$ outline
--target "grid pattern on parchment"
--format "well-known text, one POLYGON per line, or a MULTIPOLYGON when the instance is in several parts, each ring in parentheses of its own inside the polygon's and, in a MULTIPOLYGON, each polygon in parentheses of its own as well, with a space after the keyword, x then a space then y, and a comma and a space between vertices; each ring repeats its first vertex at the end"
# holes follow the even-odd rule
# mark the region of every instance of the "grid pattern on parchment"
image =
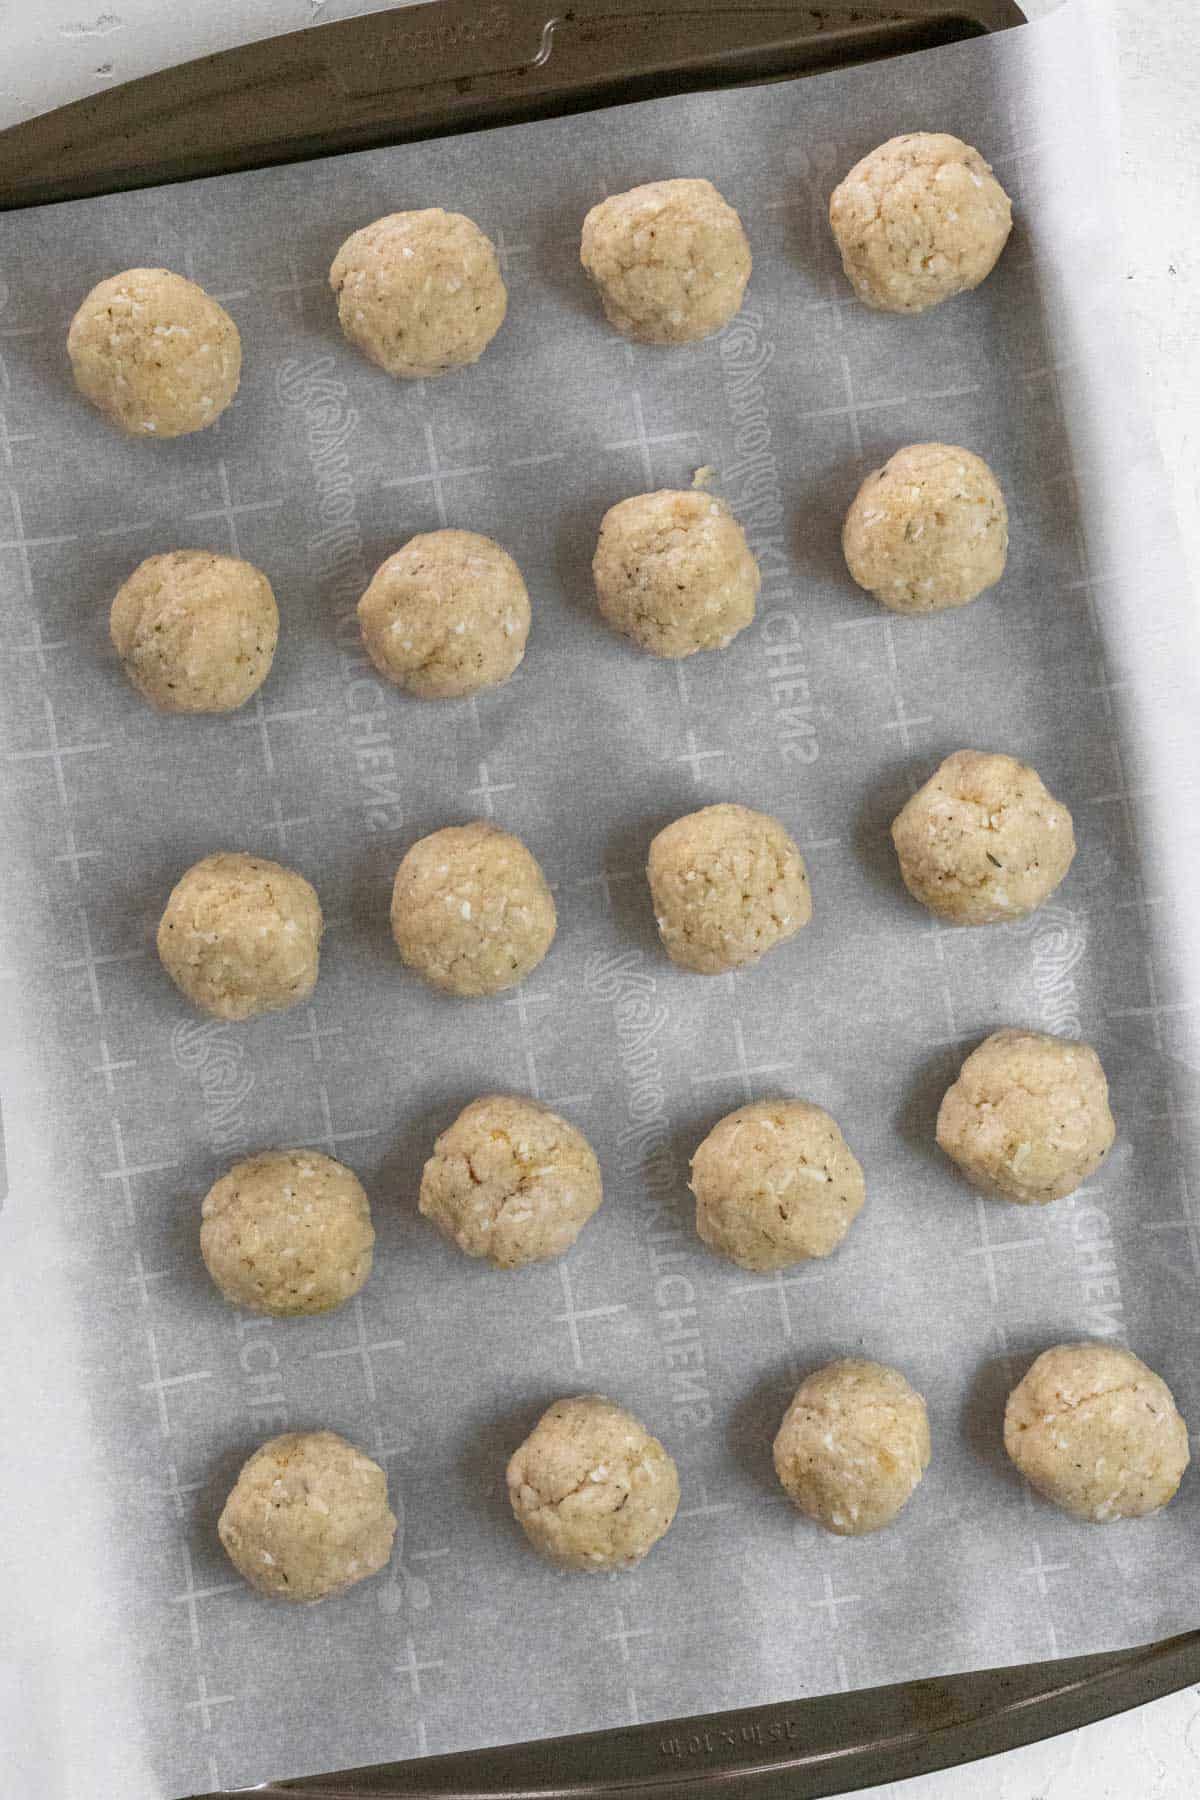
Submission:
POLYGON ((1137 1538, 1142 1580, 1098 1627, 1095 1594, 1132 1555, 1038 1506, 1002 1466, 996 1418, 1015 1371, 1046 1341, 1103 1330, 1135 1344, 1200 1417, 1198 1377, 1180 1361, 1175 1317, 1200 1280, 1194 1086, 1173 1078, 1190 1024, 1153 954, 1161 897, 1143 877, 1144 797, 1132 778, 1111 626, 1127 575, 1092 564, 1064 397, 1073 374, 1040 295, 1036 235, 1049 203, 1021 113, 959 52, 943 59, 939 123, 981 142, 1016 197, 1021 226, 988 287, 927 321, 881 321, 847 301, 823 219, 829 186, 862 149, 904 123, 882 73, 856 73, 853 130, 835 81, 724 102, 709 96, 494 136, 485 162, 465 139, 76 207, 7 221, 0 337, 0 737, 15 818, 4 965, 42 1009, 48 1113, 63 1122, 62 1183, 73 1228, 89 1234, 98 1434, 131 1531, 128 1631, 165 1648, 146 1678, 165 1784, 192 1788, 363 1761, 730 1705, 1149 1638, 1196 1606, 1193 1495, 1137 1538), (1026 754, 1075 811, 1082 853, 1063 893, 1028 926, 961 935, 932 924, 899 893, 885 832, 894 810, 944 753, 967 742, 1026 754), (1006 1021, 1084 1034, 1102 1049, 1124 1135, 1096 1182, 1045 1214, 972 1199, 929 1152, 934 1107, 966 1047, 1006 1021), (360 1298, 331 1319, 274 1325, 223 1310, 197 1261, 197 1199, 232 1155, 272 1142, 316 1144, 359 1168, 376 1202, 378 1270, 360 1298), (608 1203, 567 1261, 506 1278, 455 1259, 413 1215, 417 1173, 434 1135, 472 1093, 499 1086, 540 1095, 589 1132, 605 1166, 608 1203), (550 1397, 588 1387, 618 1394, 678 1455, 685 1493, 677 1528, 645 1567, 619 1581, 566 1585, 515 1542, 501 1489, 504 1457, 550 1397), (389 1574, 317 1613, 262 1607, 230 1576, 212 1526, 240 1460, 266 1434, 306 1423, 340 1428, 387 1465, 401 1530, 389 1574), (754 1281, 703 1256, 687 1219, 686 1156, 722 1111, 773 1090, 802 1094, 832 1109, 868 1169, 870 1206, 832 1262, 754 1281), (64 381, 64 313, 98 274, 136 261, 183 268, 228 302, 243 329, 247 372, 237 404, 212 432, 168 446, 117 444, 64 381), (501 338, 474 371, 437 383, 389 384, 339 342, 322 273, 345 232, 394 204, 460 203, 500 245, 512 302, 501 338), (588 559, 603 509, 627 492, 686 482, 706 462, 747 526, 765 573, 759 622, 725 654, 676 667, 639 657, 600 627, 589 594, 588 559), (699 160, 744 215, 758 263, 744 313, 718 340, 680 354, 631 348, 603 329, 576 264, 578 218, 601 193, 699 160), (513 684, 467 705, 421 706, 385 689, 362 659, 352 609, 373 568, 407 533, 450 523, 494 534, 518 558, 535 600, 530 654, 513 684), (485 1006, 446 1002, 400 974, 386 934, 389 881, 404 845, 441 822, 492 816, 528 841, 556 887, 562 925, 552 956, 516 995, 485 1006), (1016 528, 1004 591, 943 620, 896 620, 851 590, 838 559, 838 521, 861 475, 893 446, 916 437, 968 443, 1001 473, 1016 528), (107 599, 142 555, 186 543, 236 552, 268 570, 284 614, 279 659, 262 695, 231 721, 160 720, 123 685, 106 641, 107 599), (192 1018, 157 969, 151 935, 169 885, 194 858, 223 845, 280 856, 315 881, 330 925, 313 1003, 237 1029, 192 1018), (931 1401, 937 1460, 918 1501, 881 1539, 834 1543, 793 1518, 770 1482, 769 1439, 798 1374, 832 1352, 861 1350, 901 1364, 931 1401), (641 874, 649 836, 672 815, 726 796, 782 815, 809 859, 817 917, 799 941, 755 970, 708 983, 678 974, 657 952, 641 874), (339 1670, 337 1732, 310 1704, 331 1663, 339 1670))

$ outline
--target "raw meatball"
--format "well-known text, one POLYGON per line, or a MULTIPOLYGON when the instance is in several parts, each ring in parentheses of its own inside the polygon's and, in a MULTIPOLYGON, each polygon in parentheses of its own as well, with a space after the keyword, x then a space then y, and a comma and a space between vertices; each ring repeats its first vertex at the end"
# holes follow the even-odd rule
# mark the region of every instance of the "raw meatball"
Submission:
POLYGON ((328 1430, 280 1435, 263 1444, 244 1465, 217 1523, 223 1548, 246 1581, 264 1596, 294 1601, 316 1601, 338 1593, 383 1569, 390 1557, 397 1522, 388 1505, 386 1472, 337 1434, 328 1430))
POLYGON ((739 310, 751 271, 751 251, 739 217, 708 180, 673 179, 646 184, 599 202, 586 216, 582 231, 581 262, 597 286, 607 319, 618 331, 642 343, 678 345, 702 339, 723 327, 739 310))
POLYGON ((507 681, 523 659, 531 618, 529 596, 516 563, 497 543, 482 535, 461 530, 443 530, 415 536, 380 566, 357 606, 364 644, 376 668, 387 678, 418 697, 432 699, 463 697, 507 681))
POLYGON ((464 825, 444 828, 416 842, 402 858, 394 883, 391 911, 392 933, 403 961, 438 989, 461 997, 493 995, 516 985, 544 960, 556 931, 556 904, 538 862, 518 839, 485 820, 464 825))
POLYGON ((1009 198, 978 151, 951 135, 915 132, 889 140, 857 163, 834 191, 830 203, 830 221, 847 276, 859 297, 870 307, 894 313, 918 313, 981 283, 995 266, 1011 231, 1012 213, 1009 198))
POLYGON ((1115 1124, 1109 1108, 1107 1080, 1095 1050, 1079 1041, 1008 1028, 994 1033, 969 1055, 939 1108, 936 1131, 938 1145, 956 1163, 971 1184, 986 1193, 1022 1204, 1041 1204, 1068 1196, 1097 1170, 1115 1140, 1115 1124))
POLYGON ((1053 893, 1067 874, 1076 852, 1070 811, 1051 795, 1033 769, 1004 754, 965 750, 951 754, 901 811, 890 828, 903 880, 910 893, 932 912, 953 925, 981 925, 1019 919, 1031 913, 1053 893))
POLYGON ((887 608, 900 613, 921 614, 963 606, 999 580, 1005 568, 1008 543, 1008 515, 1000 485, 985 461, 966 449, 936 442, 903 447, 864 481, 848 511, 843 528, 843 551, 852 578, 887 608))
POLYGON ((110 634, 128 678, 145 698, 163 712, 222 713, 237 709, 260 688, 270 671, 278 639, 279 619, 274 595, 267 577, 247 561, 198 550, 179 550, 146 558, 118 590, 111 609, 110 634))
POLYGON ((202 1203, 201 1251, 210 1275, 227 1300, 257 1312, 285 1318, 335 1310, 360 1290, 370 1274, 375 1236, 367 1196, 353 1171, 324 1154, 303 1149, 266 1151, 236 1163, 210 1190, 202 1203))
POLYGON ((77 387, 87 399, 128 435, 171 438, 200 430, 214 422, 232 401, 239 387, 242 345, 236 324, 222 306, 195 283, 164 269, 134 268, 100 282, 84 299, 70 324, 67 346, 77 387))
POLYGON ((863 1173, 833 1118, 819 1107, 802 1101, 757 1101, 728 1114, 713 1128, 692 1157, 691 1189, 696 1198, 696 1229, 709 1248, 749 1271, 765 1272, 831 1253, 842 1241, 866 1200, 863 1173))
POLYGON ((719 974, 752 962, 797 933, 811 919, 811 898, 804 862, 795 843, 778 819, 737 804, 719 803, 682 817, 660 831, 650 845, 647 872, 660 937, 670 958, 681 966, 701 974, 719 974))
POLYGON ((1189 1462, 1188 1431, 1166 1382, 1129 1351, 1105 1342, 1062 1344, 1043 1352, 1008 1397, 1004 1421, 1004 1448, 1022 1474, 1040 1494, 1076 1518, 1095 1523, 1147 1516, 1166 1505, 1176 1492, 1189 1462))
POLYGON ((259 1013, 283 1009, 309 999, 317 979, 323 919, 316 892, 303 876, 271 860, 235 852, 219 852, 201 859, 185 873, 171 893, 158 928, 157 947, 163 966, 184 995, 201 1010, 224 1020, 242 1020, 259 1013))
POLYGON ((477 361, 504 321, 508 298, 493 244, 473 221, 461 214, 432 208, 388 215, 353 233, 341 246, 330 269, 330 285, 336 295, 340 322, 345 336, 371 361, 396 378, 429 378, 477 361))
POLYGON ((723 649, 753 620, 761 576, 742 529, 723 501, 695 490, 666 490, 634 496, 614 505, 604 516, 592 566, 600 609, 607 622, 651 654, 678 659, 702 650, 723 649))
POLYGON ((565 1398, 551 1406, 507 1464, 507 1483, 512 1509, 533 1547, 552 1562, 569 1569, 596 1571, 633 1567, 666 1532, 679 1503, 679 1480, 674 1460, 632 1415, 602 1395, 565 1398))
POLYGON ((438 1138, 422 1175, 419 1207, 449 1241, 471 1257, 485 1257, 497 1268, 510 1269, 562 1255, 571 1246, 603 1200, 598 1161, 586 1139, 564 1119, 535 1101, 504 1095, 488 1095, 471 1102, 438 1138))
POLYGON ((802 1513, 833 1533, 846 1536, 864 1535, 889 1524, 906 1504, 922 1478, 932 1453, 925 1402, 898 1370, 863 1358, 834 1361, 809 1375, 797 1390, 773 1443, 776 1474, 789 1497, 802 1513))

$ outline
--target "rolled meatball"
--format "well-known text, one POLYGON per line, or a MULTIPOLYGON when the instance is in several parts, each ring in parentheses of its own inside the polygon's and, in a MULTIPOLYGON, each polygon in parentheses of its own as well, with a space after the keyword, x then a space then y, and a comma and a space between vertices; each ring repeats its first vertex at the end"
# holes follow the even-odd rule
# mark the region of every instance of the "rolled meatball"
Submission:
POLYGON ((562 1568, 591 1572, 628 1568, 640 1561, 669 1528, 679 1504, 679 1482, 675 1463, 665 1449, 630 1413, 601 1395, 561 1399, 549 1408, 507 1465, 507 1486, 513 1511, 533 1548, 562 1568))
POLYGON ((739 310, 751 271, 751 251, 739 217, 707 179, 682 178, 652 182, 604 199, 587 214, 582 230, 581 261, 598 288, 608 322, 624 335, 647 344, 680 345, 703 339, 724 326, 739 310))
POLYGON ((848 281, 868 307, 894 313, 917 314, 981 283, 995 266, 1012 230, 1011 201, 978 150, 948 134, 917 132, 889 139, 858 162, 833 192, 828 213, 848 281))
POLYGON ((1068 1196, 1095 1172, 1113 1144, 1116 1127, 1109 1108, 1107 1080, 1095 1050, 1078 1041, 1008 1028, 993 1034, 965 1059, 957 1079, 941 1101, 936 1128, 937 1143, 973 1185, 985 1193, 1022 1204, 1042 1204, 1068 1196))
POLYGON ((832 1253, 843 1240, 866 1200, 863 1172, 832 1117, 816 1105, 796 1100, 752 1102, 723 1117, 702 1142, 692 1159, 691 1189, 696 1199, 696 1225, 700 1237, 710 1249, 745 1269, 763 1273, 832 1253))
POLYGON ((1009 1395, 1004 1418, 1004 1444, 1009 1457, 1037 1492, 1077 1519, 1092 1523, 1144 1517, 1161 1509, 1174 1497, 1190 1459, 1188 1432, 1168 1385, 1131 1352, 1108 1342, 1060 1344, 1042 1353, 1009 1395))
POLYGON ((543 961, 556 933, 556 912, 553 896, 536 859, 518 839, 484 820, 465 825, 444 828, 416 842, 403 857, 394 882, 391 916, 393 937, 404 962, 438 989, 460 997, 490 996, 517 985, 543 961))
POLYGON ((317 981, 323 920, 317 895, 304 876, 271 860, 234 852, 217 852, 192 865, 173 889, 158 928, 157 945, 160 961, 179 989, 197 1008, 220 1019, 235 1021, 298 1004, 309 998, 317 981))
POLYGON ((723 501, 694 489, 681 491, 666 490, 634 496, 616 504, 605 514, 592 564, 600 612, 611 626, 650 654, 677 659, 705 650, 723 649, 753 621, 760 582, 759 568, 741 528, 723 501))
POLYGON ((910 614, 930 613, 966 605, 999 580, 1005 568, 1008 544, 1008 513, 998 480, 985 462, 968 450, 936 442, 903 447, 863 482, 847 514, 843 529, 843 551, 852 579, 889 610, 910 614))
POLYGON ((472 1101, 438 1138, 423 1173, 418 1206, 448 1240, 470 1257, 484 1257, 497 1268, 512 1269, 565 1254, 602 1202, 600 1167, 588 1141, 563 1118, 536 1102, 516 1096, 488 1095, 472 1101))
POLYGON ((912 1496, 931 1458, 930 1432, 924 1401, 897 1369, 864 1359, 844 1359, 828 1364, 808 1376, 797 1390, 774 1441, 774 1464, 780 1483, 798 1510, 830 1532, 845 1536, 863 1535, 889 1525, 912 1496))
POLYGON ((508 681, 523 659, 531 618, 529 595, 515 561, 493 540, 469 531, 444 530, 416 535, 380 566, 357 607, 364 644, 376 668, 388 679, 422 699, 462 698, 508 681))
POLYGON ((195 432, 214 423, 233 400, 240 381, 241 346, 238 328, 226 310, 197 284, 166 269, 133 268, 101 281, 83 300, 69 327, 67 346, 76 385, 85 398, 128 436, 170 438, 195 432))
POLYGON ((127 677, 144 698, 162 712, 225 713, 240 707, 261 687, 271 669, 278 638, 279 614, 267 576, 245 560, 197 550, 179 550, 146 558, 121 586, 112 603, 109 631, 127 677))
POLYGON ((386 1473, 380 1466, 331 1430, 283 1434, 264 1443, 244 1465, 220 1515, 217 1532, 228 1557, 249 1585, 265 1596, 295 1602, 318 1601, 339 1593, 384 1568, 390 1557, 397 1522, 388 1505, 386 1473))
POLYGON ((506 313, 507 295, 494 247, 477 225, 462 214, 431 208, 387 215, 353 233, 339 248, 329 275, 344 336, 372 362, 401 380, 431 378, 477 361, 499 329, 506 313))
POLYGON ((956 926, 1010 922, 1030 914, 1056 890, 1070 868, 1076 850, 1071 813, 1045 787, 1037 772, 1008 755, 968 750, 953 753, 903 808, 890 829, 908 892, 937 916, 956 926))
POLYGON ((800 931, 809 921, 812 909, 807 875, 801 853, 778 819, 732 803, 718 803, 678 819, 658 833, 650 845, 647 873, 660 938, 670 958, 685 969, 704 974, 719 974, 753 962, 800 931))
POLYGON ((371 1270, 375 1237, 367 1195, 352 1170, 316 1150, 267 1150, 235 1163, 211 1188, 203 1201, 200 1241, 203 1258, 215 1284, 229 1302, 273 1317, 295 1317, 332 1312, 361 1290, 371 1270))

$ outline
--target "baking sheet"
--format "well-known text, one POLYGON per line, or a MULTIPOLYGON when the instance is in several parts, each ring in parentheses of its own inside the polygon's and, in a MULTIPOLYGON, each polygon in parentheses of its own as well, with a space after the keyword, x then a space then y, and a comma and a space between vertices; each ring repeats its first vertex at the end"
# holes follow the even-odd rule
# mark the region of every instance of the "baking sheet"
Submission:
POLYGON ((1170 1380, 1185 1416, 1200 1421, 1195 1008, 1200 991, 1186 905, 1197 888, 1195 642, 1176 540, 1120 317, 1107 167, 1114 131, 1104 57, 1076 4, 1038 26, 912 59, 758 91, 694 97, 0 218, 0 746, 6 759, 0 963, 9 1194, 0 1218, 0 1792, 165 1794, 1132 1644, 1198 1624, 1200 1477, 1155 1521, 1088 1531, 1030 1498, 999 1444, 1003 1395, 1038 1349, 1083 1334, 1126 1341, 1170 1380), (996 273, 979 292, 917 321, 870 315, 848 298, 823 221, 830 186, 875 141, 920 126, 978 142, 1015 198, 1018 227, 996 273), (1081 851, 1066 885, 1031 922, 961 935, 936 926, 899 888, 885 827, 914 784, 963 743, 1024 755, 1074 810, 1081 851), (1111 1077, 1119 1145, 1086 1191, 1042 1212, 975 1199, 932 1149, 935 1105, 970 1044, 1007 1022, 1086 1036, 1111 1077), (355 1166, 375 1200, 377 1269, 360 1300, 326 1320, 271 1324, 224 1308, 197 1255, 199 1197, 232 1156, 271 1143, 316 1143, 355 1166), (415 1213, 418 1172, 434 1136, 472 1094, 499 1087, 539 1094, 587 1131, 604 1164, 607 1203, 566 1262, 504 1276, 453 1255, 415 1213), (502 335, 474 371, 412 388, 387 382, 341 343, 323 273, 345 234, 383 211, 436 202, 467 210, 501 245, 512 301, 502 335), (724 1110, 781 1091, 830 1107, 868 1171, 869 1206, 835 1259, 774 1278, 751 1278, 706 1256, 689 1227, 687 1155, 724 1110), (169 445, 122 444, 72 393, 62 345, 67 316, 100 274, 140 261, 184 269, 228 301, 246 346, 242 393, 217 430, 169 445), (236 1582, 213 1529, 236 1468, 264 1436, 330 1425, 386 1461, 400 1529, 389 1573, 316 1610, 265 1606, 236 1582), (625 493, 686 482, 706 462, 749 531, 765 574, 759 622, 725 653, 675 667, 639 656, 596 621, 587 568, 601 513, 625 493), (678 1458, 685 1496, 674 1530, 638 1572, 590 1580, 560 1576, 529 1555, 507 1515, 504 1459, 552 1397, 595 1389, 620 1397, 678 1458), (363 667, 352 608, 375 565, 410 533, 450 522, 495 535, 526 572, 536 625, 518 678, 472 705, 410 702, 363 667), (561 930, 547 962, 513 997, 450 1003, 401 972, 386 930, 390 877, 406 844, 439 824, 486 814, 527 840, 557 888, 561 930), (718 340, 680 353, 629 347, 605 329, 576 259, 579 219, 600 194, 668 173, 706 173, 742 212, 756 256, 746 308, 718 340), (106 641, 108 599, 142 556, 182 544, 239 552, 268 570, 284 613, 280 654, 260 702, 227 721, 160 720, 125 686, 106 641), (838 552, 839 519, 861 476, 903 441, 962 441, 998 469, 1014 519, 1009 570, 999 591, 942 619, 894 619, 849 586, 838 552), (177 874, 218 846, 279 855, 314 880, 330 921, 313 1005, 236 1028, 191 1015, 153 958, 153 926, 177 874), (795 943, 732 980, 677 973, 659 952, 640 871, 650 836, 671 816, 724 797, 782 815, 809 859, 816 919, 795 943), (798 1376, 833 1353, 897 1362, 928 1398, 936 1450, 924 1487, 892 1530, 859 1542, 827 1538, 780 1503, 769 1442, 798 1376))

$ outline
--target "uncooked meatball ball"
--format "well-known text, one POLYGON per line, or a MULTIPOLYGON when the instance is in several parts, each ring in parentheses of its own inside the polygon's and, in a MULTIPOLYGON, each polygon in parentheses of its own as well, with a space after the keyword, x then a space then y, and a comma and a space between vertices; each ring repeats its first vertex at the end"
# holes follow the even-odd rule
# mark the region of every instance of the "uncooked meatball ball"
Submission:
POLYGON ((861 300, 872 308, 895 313, 918 313, 981 283, 994 267, 1008 239, 1013 218, 1009 198, 978 151, 953 136, 939 133, 910 133, 887 141, 856 164, 834 191, 830 203, 830 221, 847 277, 861 300))
POLYGON ((773 1443, 774 1465, 780 1482, 797 1509, 837 1536, 858 1536, 888 1525, 906 1504, 922 1478, 932 1453, 925 1402, 897 1369, 863 1359, 836 1360, 809 1375, 798 1388, 773 1443))
POLYGON ((227 1300, 256 1312, 284 1318, 330 1312, 343 1304, 362 1288, 371 1270, 375 1234, 366 1193, 352 1171, 330 1157, 309 1149, 265 1151, 238 1162, 211 1187, 202 1204, 201 1251, 210 1275, 227 1300))
POLYGON ((779 820, 735 803, 718 803, 682 817, 660 831, 650 845, 647 870, 652 901, 662 943, 672 961, 696 973, 716 975, 750 963, 799 932, 809 921, 812 910, 807 872, 799 850, 779 820))
POLYGON ((516 985, 541 963, 549 949, 556 931, 556 904, 538 862, 518 839, 485 820, 444 828, 416 842, 402 858, 394 883, 391 911, 392 934, 404 962, 438 989, 460 997, 494 995, 516 985))
POLYGON ((675 1461, 637 1419, 608 1398, 594 1395, 562 1399, 550 1407, 508 1463, 507 1484, 513 1512, 535 1550, 561 1567, 591 1572, 627 1568, 637 1564, 669 1528, 679 1504, 679 1481, 675 1461))
POLYGON ((271 860, 235 852, 219 852, 201 859, 184 874, 170 895, 157 932, 157 948, 163 966, 182 993, 200 1010, 225 1020, 242 1020, 260 1013, 284 1009, 309 999, 317 980, 323 920, 316 892, 303 876, 271 860))
POLYGON ((936 1141, 976 1189, 1021 1204, 1043 1204, 1069 1195, 1096 1171, 1114 1142, 1116 1127, 1109 1108, 1107 1080, 1095 1050, 1079 1041, 1009 1028, 996 1032, 969 1055, 939 1107, 936 1141))
POLYGON ((451 1243, 471 1257, 484 1257, 497 1268, 512 1269, 559 1256, 569 1249, 602 1201, 601 1173, 594 1153, 583 1135, 557 1114, 532 1100, 506 1095, 487 1095, 472 1101, 436 1140, 433 1154, 424 1166, 418 1207, 451 1243))
POLYGON ((1008 543, 1008 515, 1000 484, 986 463, 967 449, 936 443, 922 443, 896 450, 888 462, 865 479, 846 516, 843 529, 843 551, 852 579, 893 612, 919 614, 955 608, 968 603, 999 580, 1005 568, 1008 543))
POLYGON ((344 1591, 387 1566, 397 1523, 389 1507, 385 1472, 379 1465, 334 1432, 325 1430, 282 1434, 263 1444, 244 1465, 217 1523, 220 1540, 231 1561, 249 1585, 268 1597, 300 1602, 317 1601, 344 1591))
POLYGON ((187 713, 225 713, 240 707, 261 687, 270 671, 278 639, 279 619, 274 593, 265 575, 247 561, 198 550, 179 550, 146 558, 120 587, 111 606, 110 635, 130 682, 160 711, 187 713))
POLYGON ((1004 754, 965 750, 951 754, 901 811, 890 828, 903 880, 910 893, 938 917, 956 925, 983 925, 1020 919, 1035 910, 1058 888, 1076 855, 1072 818, 1067 808, 1049 793, 1035 770, 1004 754))
POLYGON ((396 378, 430 378, 477 361, 504 321, 508 297, 493 245, 474 222, 462 214, 431 208, 388 215, 353 233, 340 247, 330 270, 329 282, 337 298, 339 318, 345 337, 371 361, 396 378))
POLYGON ((660 180, 605 199, 588 212, 582 230, 581 263, 596 283, 608 322, 626 336, 647 344, 680 345, 703 339, 723 327, 739 310, 751 271, 751 251, 739 216, 707 179, 660 180))
POLYGON ((725 1116, 709 1133, 692 1158, 691 1188, 696 1198, 696 1231, 709 1248, 745 1269, 763 1273, 829 1254, 840 1244, 865 1202, 863 1172, 830 1114, 803 1100, 755 1101, 725 1116))
POLYGON ((634 496, 614 505, 604 516, 592 566, 600 610, 608 623, 647 652, 675 660, 702 650, 724 649, 754 619, 760 572, 742 529, 723 501, 695 489, 681 491, 665 490, 634 496))
POLYGON ((1189 1462, 1188 1431, 1165 1381, 1128 1350, 1101 1341, 1057 1345, 1041 1354, 1009 1396, 1004 1416, 1004 1443, 1007 1454, 1036 1491, 1074 1517, 1092 1523, 1142 1517, 1162 1509, 1175 1494, 1189 1462))
POLYGON ((171 439, 213 424, 234 398, 241 378, 241 344, 237 326, 222 306, 195 283, 164 269, 134 268, 100 282, 84 299, 70 324, 67 346, 76 384, 82 394, 125 433, 171 439))
POLYGON ((357 606, 364 644, 376 668, 388 679, 422 699, 460 698, 507 681, 523 659, 531 618, 529 597, 518 567, 510 555, 491 539, 469 531, 447 529, 415 536, 380 566, 357 606))

